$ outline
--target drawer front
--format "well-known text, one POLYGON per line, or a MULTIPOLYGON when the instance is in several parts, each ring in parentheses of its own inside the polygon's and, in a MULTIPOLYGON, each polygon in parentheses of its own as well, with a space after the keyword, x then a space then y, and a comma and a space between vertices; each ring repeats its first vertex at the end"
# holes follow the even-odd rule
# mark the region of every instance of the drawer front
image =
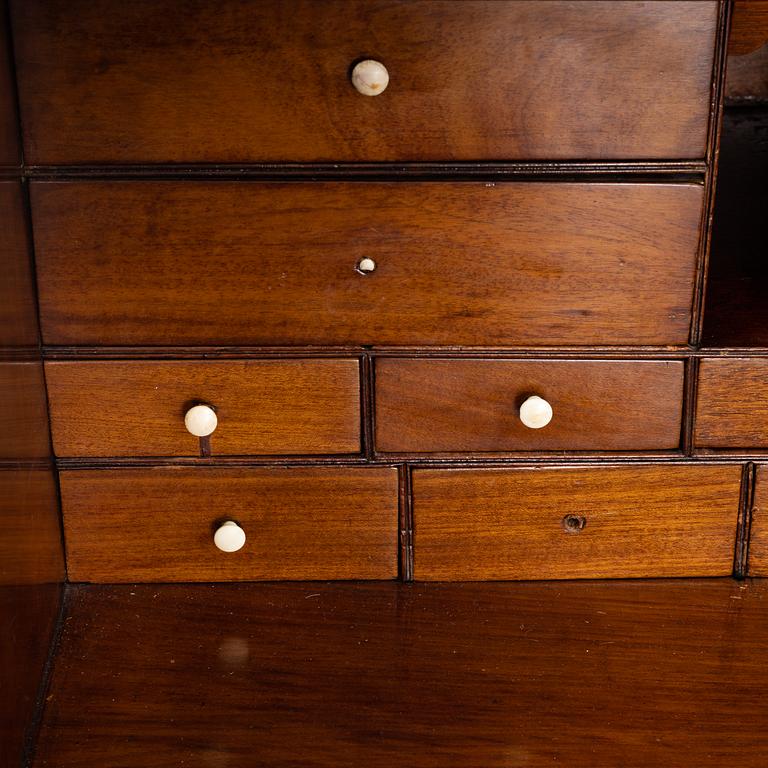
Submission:
POLYGON ((755 489, 753 501, 748 560, 748 572, 750 576, 768 576, 768 464, 757 465, 755 480, 755 489))
POLYGON ((683 364, 679 361, 429 360, 384 359, 376 361, 376 448, 382 452, 492 452, 566 450, 623 450, 672 449, 680 445, 683 379, 683 364), (541 398, 551 407, 551 421, 540 427, 530 409, 536 407, 533 398, 541 398))
POLYGON ((43 335, 47 344, 410 344, 416 345, 683 344, 688 342, 703 187, 688 184, 406 183, 39 182, 31 185, 43 335), (356 269, 365 258, 374 261, 376 270, 363 275, 356 269))
POLYGON ((418 469, 413 472, 415 578, 425 580, 451 580, 701 576, 729 575, 732 571, 742 468, 730 465, 709 466, 644 466, 443 470, 418 469))
POLYGON ((161 581, 217 581, 277 579, 391 579, 397 575, 398 476, 395 468, 235 468, 178 468, 63 471, 59 474, 70 580, 100 582, 161 581), (214 543, 215 532, 225 520, 235 521, 245 533, 245 545, 237 552, 221 552, 214 543))
POLYGON ((358 360, 277 360, 161 362, 126 361, 114 362, 49 362, 45 364, 55 454, 63 457, 116 456, 200 456, 200 440, 185 427, 185 414, 197 404, 208 404, 216 413, 217 424, 209 439, 211 455, 351 454, 360 452, 360 404, 358 360))
POLYGON ((705 152, 717 15, 717 2, 553 2, 338 0, 283 0, 196 2, 165 0, 150 3, 119 0, 15 0, 12 5, 27 160, 33 164, 295 161, 407 161, 438 160, 702 158, 705 152), (362 95, 351 84, 350 69, 365 58, 380 61, 390 74, 387 88, 374 97, 362 95))
POLYGON ((694 439, 696 446, 710 448, 768 448, 768 359, 752 358, 730 359, 703 359, 700 366, 694 439))

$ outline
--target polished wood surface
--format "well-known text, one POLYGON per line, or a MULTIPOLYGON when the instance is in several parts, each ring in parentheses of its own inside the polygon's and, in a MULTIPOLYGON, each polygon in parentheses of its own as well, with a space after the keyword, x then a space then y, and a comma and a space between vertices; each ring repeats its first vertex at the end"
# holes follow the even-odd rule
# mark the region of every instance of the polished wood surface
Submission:
POLYGON ((0 764, 5 768, 20 768, 25 765, 27 749, 36 736, 34 723, 43 672, 47 662, 58 616, 62 586, 56 582, 18 586, 0 585, 0 764))
POLYGON ((694 438, 695 446, 711 448, 768 448, 768 358, 754 358, 705 358, 700 365, 694 438))
POLYGON ((0 461, 28 461, 36 459, 47 460, 50 454, 50 442, 45 385, 41 360, 4 360, 0 351, 0 461))
POLYGON ((708 576, 726 575, 732 572, 741 475, 740 466, 643 465, 557 468, 451 469, 417 469, 413 471, 414 573, 416 580, 450 580, 708 576))
POLYGON ((115 0, 20 0, 12 2, 26 154, 30 164, 201 163, 551 159, 657 159, 702 158, 705 152, 718 7, 716 2, 534 2, 345 0, 273 0, 257 3, 166 0, 129 3, 115 0), (370 58, 383 62, 391 74, 388 90, 376 97, 360 96, 349 80, 354 63, 370 58))
POLYGON ((68 573, 71 581, 116 582, 139 581, 206 581, 276 579, 393 579, 397 572, 398 478, 395 468, 191 468, 173 467, 152 469, 81 470, 59 472, 67 550, 68 573), (236 521, 247 533, 245 548, 235 553, 222 553, 213 544, 213 533, 221 522, 228 519, 236 521))
POLYGON ((34 279, 30 258, 24 207, 24 195, 20 180, 0 180, 0 225, 2 232, 0 239, 0 261, 3 271, 0 281, 0 348, 36 347, 39 339, 34 279))
POLYGON ((204 403, 215 407, 219 425, 208 441, 211 456, 234 454, 348 454, 360 453, 360 377, 358 360, 318 360, 249 360, 220 362, 200 361, 143 362, 139 361, 47 362, 46 371, 55 453, 59 456, 200 456, 200 441, 185 429, 184 414, 193 404, 204 403))
POLYGON ((625 450, 666 449, 679 447, 682 411, 683 365, 680 361, 532 360, 383 359, 376 361, 376 449, 385 452, 494 452, 540 450, 625 450), (531 395, 543 397, 555 411, 551 423, 540 429, 530 429, 520 421, 520 404, 531 395))
POLYGON ((334 584, 77 587, 71 590, 61 651, 55 668, 34 768, 167 768, 174 765, 291 768, 386 768, 399 763, 415 768, 449 768, 565 765, 574 768, 742 766, 764 768, 768 744, 766 640, 768 636, 768 582, 711 580, 428 585, 334 584))
POLYGON ((732 15, 728 51, 730 55, 738 56, 750 53, 764 46, 768 41, 768 0, 737 0, 734 4, 732 15))
POLYGON ((755 478, 755 484, 752 509, 751 528, 748 562, 748 571, 750 576, 768 576, 768 464, 761 464, 756 467, 755 478))
POLYGON ((0 166, 19 166, 21 159, 20 135, 17 111, 15 81, 12 71, 13 66, 7 20, 7 4, 5 0, 0 0, 0 166))
POLYGON ((40 182, 32 185, 32 200, 43 334, 46 344, 412 344, 417 345, 680 344, 688 340, 703 191, 697 184, 408 183, 40 182), (354 268, 363 257, 375 259, 377 269, 364 277, 354 268))

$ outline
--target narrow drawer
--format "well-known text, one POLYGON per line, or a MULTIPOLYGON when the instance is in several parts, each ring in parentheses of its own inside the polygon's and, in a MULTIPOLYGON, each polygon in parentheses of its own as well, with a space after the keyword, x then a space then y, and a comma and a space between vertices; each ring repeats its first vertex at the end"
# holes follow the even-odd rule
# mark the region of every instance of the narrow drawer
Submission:
POLYGON ((452 580, 703 576, 731 574, 740 494, 741 467, 732 465, 647 465, 631 466, 443 470, 419 468, 413 472, 415 578, 425 580, 452 580))
POLYGON ((717 2, 559 2, 479 0, 281 0, 197 2, 178 0, 139 3, 111 0, 11 0, 27 159, 30 164, 369 161, 704 158, 718 11, 717 2), (360 60, 376 60, 388 70, 388 86, 373 96, 361 95, 351 83, 350 72, 360 60))
POLYGON ((751 513, 751 523, 748 562, 748 572, 750 576, 768 576, 768 464, 759 464, 756 469, 754 494, 751 513))
POLYGON ((152 469, 78 470, 60 472, 61 495, 68 557, 68 574, 71 581, 114 582, 147 581, 220 581, 278 579, 391 579, 397 575, 398 476, 395 468, 174 468, 152 469), (225 521, 235 522, 245 534, 245 543, 239 551, 223 552, 213 543, 216 532, 225 521))
POLYGON ((695 446, 707 448, 768 448, 768 359, 754 358, 702 359, 700 366, 694 438, 695 446))
POLYGON ((59 457, 118 456, 200 456, 200 438, 188 430, 185 422, 195 429, 189 410, 197 405, 207 405, 216 415, 215 429, 208 437, 211 455, 351 454, 360 452, 360 404, 358 360, 274 360, 162 362, 127 361, 111 362, 47 362, 45 368, 48 387, 54 450, 59 457))
POLYGON ((506 360, 383 359, 376 362, 376 448, 383 452, 492 452, 569 450, 618 450, 673 449, 679 446, 682 410, 683 366, 682 361, 506 360))
POLYGON ((43 337, 48 344, 422 345, 683 344, 688 341, 702 204, 702 186, 694 184, 482 183, 473 182, 325 183, 169 182, 38 182, 31 185, 43 337), (360 266, 376 267, 364 275, 360 266))

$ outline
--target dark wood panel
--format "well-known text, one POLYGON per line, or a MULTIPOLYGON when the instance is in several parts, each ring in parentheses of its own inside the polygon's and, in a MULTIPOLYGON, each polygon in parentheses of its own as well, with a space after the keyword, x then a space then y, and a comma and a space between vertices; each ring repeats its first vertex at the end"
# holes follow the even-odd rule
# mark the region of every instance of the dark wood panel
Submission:
POLYGON ((5 360, 0 357, 0 460, 11 461, 27 461, 37 459, 47 460, 50 454, 50 440, 45 386, 42 362, 38 360, 22 361, 5 360))
POLYGON ((768 575, 768 464, 762 464, 757 466, 755 478, 755 484, 752 513, 751 531, 748 560, 748 571, 750 576, 763 576, 768 575))
POLYGON ((764 0, 738 0, 734 4, 728 50, 731 55, 738 56, 752 52, 760 48, 768 42, 768 2, 764 0))
POLYGON ((119 0, 22 0, 12 1, 26 150, 32 164, 296 161, 408 161, 431 160, 702 158, 705 152, 717 18, 716 2, 451 2, 273 0, 257 3, 166 0, 126 3, 119 0), (390 72, 389 87, 377 97, 360 96, 349 82, 353 63, 368 57, 382 61, 390 72))
POLYGON ((47 362, 46 371, 55 451, 58 456, 194 456, 200 453, 199 439, 188 432, 183 421, 186 412, 193 404, 204 403, 215 407, 219 425, 209 439, 211 455, 242 454, 339 454, 360 452, 360 377, 358 360, 274 360, 167 362, 47 362))
POLYGON ((701 186, 680 184, 422 183, 187 183, 183 182, 39 183, 32 186, 37 263, 44 340, 49 344, 409 344, 418 345, 675 344, 688 340, 702 198, 701 186), (374 258, 378 269, 366 276, 355 271, 360 258, 374 258))
POLYGON ((29 246, 24 207, 22 184, 17 181, 0 181, 0 224, 2 231, 0 242, 0 261, 3 271, 0 287, 0 347, 36 347, 39 339, 33 270, 30 261, 29 246))
POLYGON ((388 579, 397 575, 398 476, 395 468, 282 468, 242 469, 176 468, 62 471, 60 476, 69 576, 71 581, 210 581, 276 579, 388 579), (246 533, 246 544, 239 552, 223 553, 214 546, 213 535, 217 526, 224 520, 235 520, 246 533))
POLYGON ((402 763, 414 768, 587 766, 594 768, 665 766, 700 768, 704 765, 763 768, 768 747, 767 667, 764 661, 768 648, 768 582, 712 580, 423 585, 379 584, 334 584, 83 587, 73 589, 35 764, 36 768, 166 768, 177 765, 306 768, 387 768, 402 763))
POLYGON ((0 165, 7 166, 18 166, 21 161, 20 133, 19 129, 14 78, 12 71, 12 58, 10 50, 9 33, 7 22, 8 12, 6 0, 0 0, 0 165))
POLYGON ((700 365, 694 440, 695 446, 711 448, 768 448, 768 358, 704 358, 700 365))
POLYGON ((38 693, 53 636, 59 609, 62 587, 56 582, 21 586, 0 585, 0 615, 3 619, 0 634, 0 764, 6 768, 19 768, 25 765, 25 753, 27 745, 34 737, 34 719, 38 702, 38 693))
POLYGON ((732 572, 741 476, 740 466, 645 465, 639 466, 441 470, 420 468, 413 472, 415 579, 450 580, 700 576, 726 575, 732 572))
POLYGON ((465 452, 537 450, 633 450, 678 448, 682 413, 683 365, 680 361, 502 360, 410 360, 385 358, 376 361, 376 448, 385 452, 465 452), (527 428, 520 419, 520 405, 533 394, 549 402, 554 412, 552 422, 540 429, 527 428))

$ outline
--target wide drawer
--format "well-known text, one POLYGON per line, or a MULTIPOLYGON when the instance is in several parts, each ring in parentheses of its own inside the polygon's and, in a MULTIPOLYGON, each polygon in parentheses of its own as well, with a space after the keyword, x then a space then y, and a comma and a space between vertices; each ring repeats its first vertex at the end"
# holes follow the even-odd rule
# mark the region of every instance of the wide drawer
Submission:
POLYGON ((42 182, 31 184, 43 337, 47 344, 398 344, 426 345, 683 344, 688 340, 701 217, 702 187, 694 184, 478 183, 406 183, 42 182), (375 270, 364 275, 357 269, 365 258, 374 261, 375 270))
POLYGON ((754 358, 702 359, 700 366, 694 438, 695 445, 704 448, 768 448, 768 359, 754 358))
POLYGON ((77 470, 60 472, 61 497, 67 547, 69 579, 73 581, 114 582, 147 581, 208 581, 274 579, 390 579, 397 575, 398 476, 395 468, 174 468, 148 469, 77 470), (224 521, 235 521, 245 533, 245 544, 239 551, 223 552, 214 544, 214 533, 224 521))
POLYGON ((203 403, 216 413, 217 425, 208 438, 210 455, 278 454, 343 454, 360 452, 360 377, 358 360, 299 360, 189 361, 149 362, 142 361, 48 362, 45 367, 48 389, 54 450, 57 456, 200 456, 200 439, 185 428, 185 416, 190 409, 203 403))
POLYGON ((674 361, 386 359, 376 361, 376 448, 383 452, 489 452, 571 450, 610 450, 621 451, 676 448, 680 444, 683 380, 683 363, 674 361), (549 404, 551 422, 536 421, 535 400, 549 404))
POLYGON ((705 153, 718 8, 716 2, 554 2, 338 0, 285 0, 133 3, 122 0, 16 0, 11 2, 27 161, 34 164, 296 161, 412 161, 437 160, 702 158, 705 153), (389 73, 388 88, 373 97, 359 94, 349 79, 353 65, 368 58, 381 62, 389 73))
POLYGON ((742 470, 737 466, 642 465, 636 466, 490 469, 416 469, 412 476, 413 493, 415 578, 425 580, 449 580, 704 576, 726 575, 732 572, 742 470))

